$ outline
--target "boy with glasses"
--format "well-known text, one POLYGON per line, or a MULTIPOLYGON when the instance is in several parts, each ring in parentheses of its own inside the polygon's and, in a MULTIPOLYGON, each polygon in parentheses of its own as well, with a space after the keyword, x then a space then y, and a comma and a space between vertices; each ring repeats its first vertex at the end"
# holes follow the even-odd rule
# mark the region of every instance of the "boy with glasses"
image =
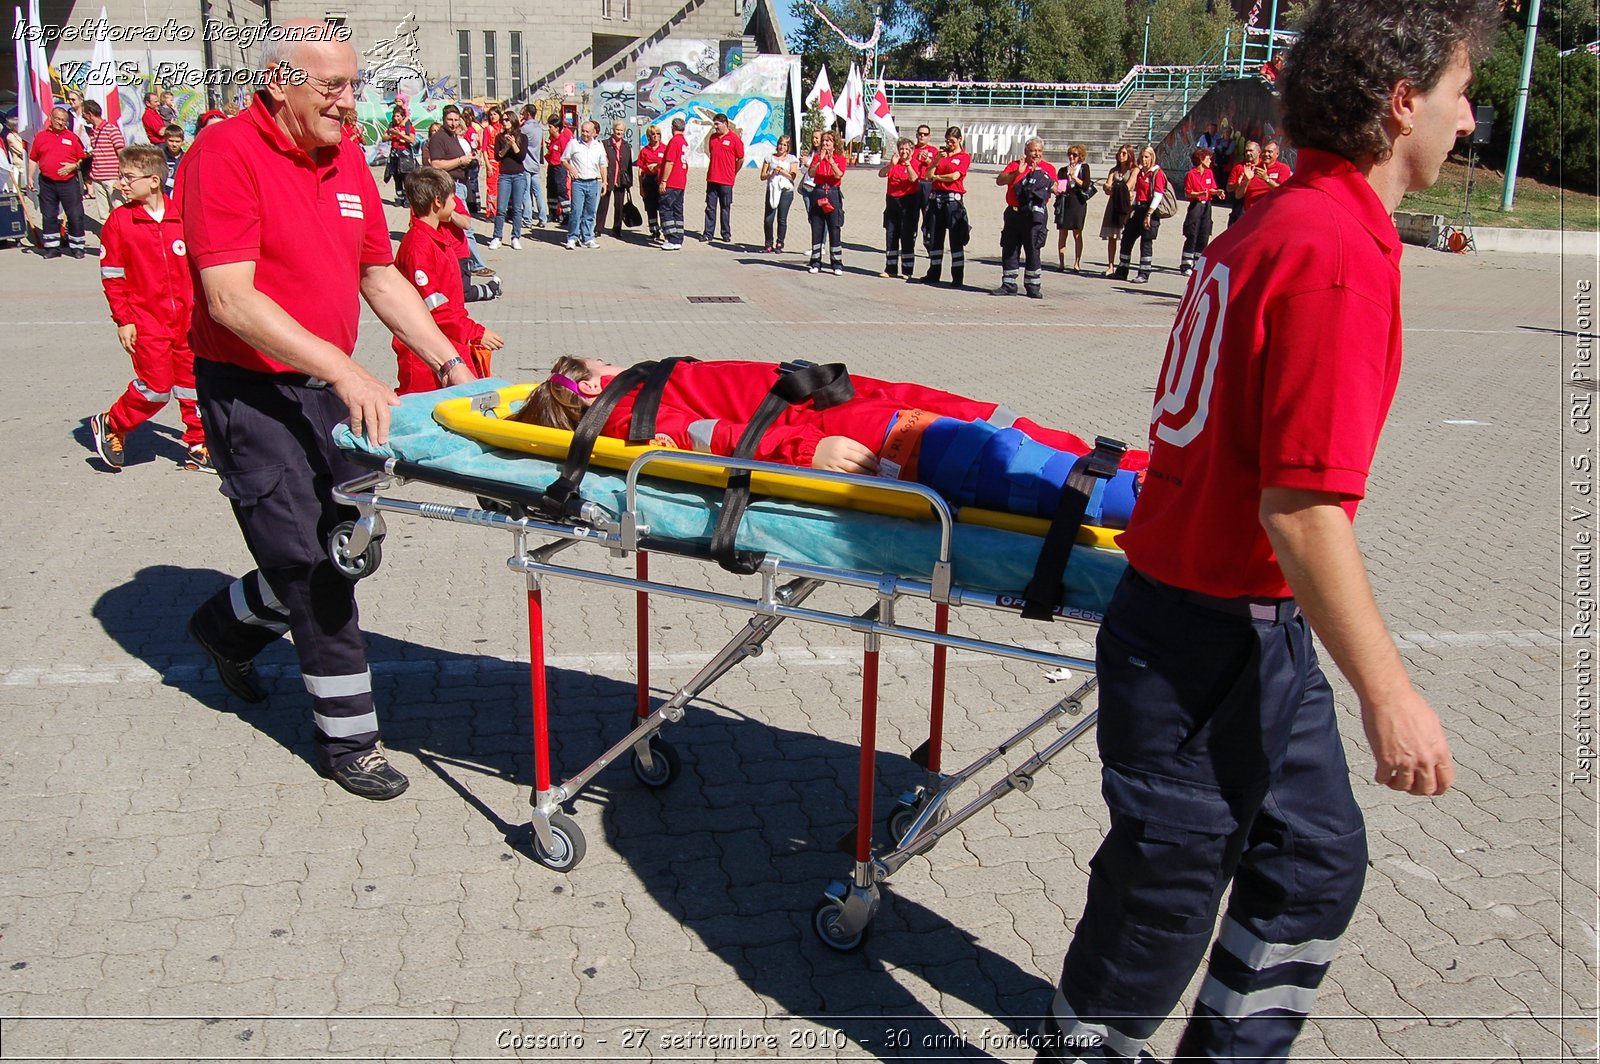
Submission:
POLYGON ((96 451, 113 472, 121 471, 125 458, 125 436, 177 397, 185 430, 182 438, 187 449, 186 470, 213 472, 196 403, 193 355, 187 339, 194 296, 178 204, 164 193, 165 150, 146 144, 121 149, 116 187, 127 204, 110 212, 102 232, 101 278, 121 346, 131 356, 135 373, 125 392, 107 412, 94 415, 89 421, 96 451))

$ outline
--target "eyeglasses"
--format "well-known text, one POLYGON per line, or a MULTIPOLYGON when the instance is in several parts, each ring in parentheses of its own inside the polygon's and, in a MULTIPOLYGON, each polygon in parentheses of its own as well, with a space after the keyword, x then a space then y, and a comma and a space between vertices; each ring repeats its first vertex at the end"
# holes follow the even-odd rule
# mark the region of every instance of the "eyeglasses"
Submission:
POLYGON ((146 179, 158 181, 164 180, 156 175, 134 174, 129 174, 123 173, 118 175, 115 184, 130 184, 137 180, 146 179))
POLYGON ((305 82, 310 84, 327 99, 336 99, 342 96, 345 91, 349 90, 354 96, 359 97, 364 89, 365 83, 362 78, 345 78, 323 79, 306 75, 305 82))

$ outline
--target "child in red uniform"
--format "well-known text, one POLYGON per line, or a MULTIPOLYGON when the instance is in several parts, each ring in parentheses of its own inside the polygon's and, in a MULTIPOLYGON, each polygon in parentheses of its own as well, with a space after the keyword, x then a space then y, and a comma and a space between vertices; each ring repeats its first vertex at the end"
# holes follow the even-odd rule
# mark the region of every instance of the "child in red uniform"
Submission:
MULTIPOLYGON (((1043 517, 1055 514, 1062 487, 1078 456, 1088 453, 1092 447, 1073 434, 1040 426, 1001 406, 914 384, 884 381, 852 374, 853 397, 821 411, 806 402, 785 409, 762 436, 750 457, 757 460, 924 483, 957 504, 1043 517)), ((664 386, 656 416, 654 443, 662 446, 731 456, 751 417, 778 378, 781 367, 771 362, 712 361, 677 364, 664 386)), ((561 358, 549 378, 511 419, 556 428, 571 428, 621 368, 595 359, 561 358)), ((1139 492, 1145 452, 1128 451, 1118 473, 1092 494, 1086 520, 1094 524, 1125 525, 1139 492)), ((609 415, 601 434, 626 439, 637 393, 623 397, 609 415)))
MULTIPOLYGON (((464 289, 457 242, 449 224, 457 212, 453 181, 445 172, 426 166, 406 177, 406 193, 412 213, 411 225, 396 254, 396 267, 417 289, 442 332, 453 344, 459 356, 477 371, 471 350, 475 344, 493 351, 503 347, 502 337, 471 320, 465 309, 464 289)), ((398 364, 398 394, 432 390, 440 386, 433 372, 397 337, 392 341, 398 364)))
POLYGON ((102 231, 101 279, 121 345, 131 356, 136 376, 109 411, 91 416, 90 425, 96 451, 114 472, 125 464, 125 435, 146 421, 176 395, 185 427, 183 441, 187 448, 186 470, 213 472, 196 403, 193 354, 187 340, 194 294, 177 203, 163 193, 166 165, 162 147, 138 145, 121 149, 118 185, 128 202, 110 213, 102 231))

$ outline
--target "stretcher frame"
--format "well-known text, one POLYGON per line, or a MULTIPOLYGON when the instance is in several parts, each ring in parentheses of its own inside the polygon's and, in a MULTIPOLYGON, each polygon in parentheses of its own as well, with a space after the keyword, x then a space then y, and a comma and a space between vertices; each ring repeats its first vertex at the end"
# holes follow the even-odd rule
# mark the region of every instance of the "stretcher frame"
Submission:
MULTIPOLYGON (((679 773, 679 757, 660 732, 683 718, 689 704, 746 657, 756 657, 783 621, 796 620, 850 629, 864 637, 856 824, 838 843, 855 861, 850 877, 829 883, 812 913, 812 926, 824 944, 841 952, 854 951, 864 942, 881 901, 881 888, 898 869, 1009 792, 1030 790, 1035 774, 1092 727, 1099 711, 1087 705, 1098 681, 1090 660, 949 633, 950 609, 961 605, 1016 612, 1016 596, 961 588, 952 581, 953 514, 946 500, 919 484, 807 469, 805 476, 907 492, 925 499, 941 526, 938 560, 929 579, 798 563, 768 553, 758 567, 759 593, 748 597, 664 583, 649 577, 650 553, 711 561, 707 547, 653 539, 639 515, 638 486, 650 465, 663 460, 794 476, 793 466, 662 449, 641 455, 627 468, 625 509, 617 515, 585 501, 570 524, 539 516, 540 491, 353 450, 345 456, 373 471, 334 489, 336 499, 356 509, 359 517, 336 528, 328 544, 333 563, 355 580, 377 569, 388 513, 503 530, 513 536, 514 550, 506 565, 526 578, 535 779, 531 796, 531 849, 538 863, 563 874, 576 868, 587 852, 583 831, 565 809, 601 771, 626 754, 636 778, 651 789, 669 786, 679 773), (636 695, 630 730, 588 765, 558 783, 551 770, 543 583, 551 577, 635 591, 636 695), (1029 723, 958 771, 942 771, 947 654, 953 648, 1072 671, 1086 678, 1029 723), (874 854, 873 833, 876 772, 879 655, 884 637, 932 644, 929 739, 910 755, 924 770, 923 782, 901 795, 888 819, 889 849, 874 854), (749 612, 749 622, 658 708, 650 709, 649 598, 655 594, 749 612), (959 807, 953 795, 1052 723, 1061 732, 959 807), (555 557, 580 544, 603 547, 615 557, 636 556, 634 577, 558 564, 555 557), (825 583, 870 590, 876 601, 860 614, 807 608, 804 601, 825 583), (496 509, 391 498, 387 493, 413 481, 473 494, 496 509), (898 623, 894 608, 900 598, 925 598, 936 605, 932 630, 898 623)), ((1063 608, 1056 615, 1070 623, 1095 624, 1099 618, 1063 608)))

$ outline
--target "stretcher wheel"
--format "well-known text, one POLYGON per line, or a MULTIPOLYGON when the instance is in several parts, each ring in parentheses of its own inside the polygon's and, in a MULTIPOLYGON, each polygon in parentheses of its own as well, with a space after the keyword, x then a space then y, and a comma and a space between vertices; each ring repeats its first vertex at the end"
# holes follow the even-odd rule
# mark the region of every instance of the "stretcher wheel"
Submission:
POLYGON ((348 554, 347 548, 354 529, 354 523, 347 521, 339 524, 329 533, 327 544, 329 558, 338 572, 349 580, 356 581, 369 576, 380 567, 382 559, 381 536, 374 536, 364 552, 352 559, 348 554))
POLYGON ((582 861, 586 853, 586 843, 584 835, 576 823, 564 813, 556 812, 549 816, 549 828, 552 839, 551 849, 547 850, 541 842, 537 830, 532 833, 532 848, 536 860, 546 868, 563 873, 571 871, 582 861))
POLYGON ((681 770, 681 759, 670 742, 653 735, 648 741, 653 765, 648 770, 635 750, 630 765, 636 778, 648 788, 655 789, 668 786, 676 780, 681 770))
MULTIPOLYGON (((897 845, 903 845, 909 832, 922 811, 921 806, 898 804, 887 820, 888 833, 897 845)), ((942 807, 932 822, 936 824, 944 820, 947 814, 942 807)))
POLYGON ((843 953, 850 953, 859 950, 866 940, 871 924, 865 925, 861 930, 850 936, 842 936, 837 926, 842 910, 841 905, 832 898, 825 897, 813 908, 812 921, 813 927, 822 943, 830 949, 843 953))

